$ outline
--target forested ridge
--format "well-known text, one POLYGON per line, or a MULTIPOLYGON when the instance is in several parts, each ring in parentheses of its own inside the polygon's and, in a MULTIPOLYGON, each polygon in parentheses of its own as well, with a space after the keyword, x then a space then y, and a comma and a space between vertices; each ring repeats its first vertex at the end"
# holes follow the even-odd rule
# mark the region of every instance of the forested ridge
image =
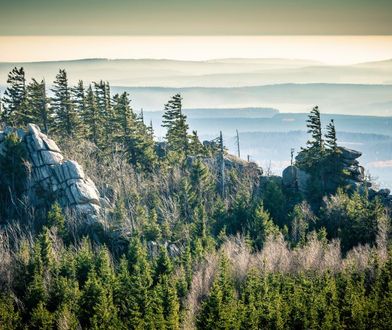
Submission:
POLYGON ((368 180, 354 185, 345 165, 333 120, 323 127, 318 106, 312 110, 307 122, 309 141, 291 163, 309 175, 309 188, 305 191, 284 186, 281 179, 227 154, 217 128, 217 139, 203 144, 195 131, 191 131, 183 112, 181 95, 175 94, 164 106, 163 125, 166 130, 165 141, 157 142, 152 125, 144 122, 143 114, 132 110, 130 96, 126 93, 111 95, 109 83, 101 81, 87 86, 81 81, 75 86, 69 86, 66 72, 60 69, 48 98, 45 80, 26 82, 24 68, 14 68, 8 77, 8 86, 1 103, 1 123, 5 131, 10 127, 25 129, 32 122, 57 142, 67 157, 79 162, 92 180, 107 203, 97 222, 88 223, 50 196, 42 196, 48 203, 38 209, 30 202, 25 187, 30 168, 25 148, 19 136, 12 132, 5 137, 0 150, 0 329, 343 329, 392 329, 392 259, 389 204, 378 196, 369 194, 368 180), (226 157, 231 157, 232 166, 225 166, 226 157))

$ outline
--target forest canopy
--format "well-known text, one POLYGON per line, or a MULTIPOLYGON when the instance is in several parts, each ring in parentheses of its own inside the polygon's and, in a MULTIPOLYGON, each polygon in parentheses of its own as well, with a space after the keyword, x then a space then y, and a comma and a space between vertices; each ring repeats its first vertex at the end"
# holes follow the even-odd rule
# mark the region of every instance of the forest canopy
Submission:
POLYGON ((263 328, 292 329, 387 329, 392 327, 392 256, 390 230, 390 205, 378 196, 370 196, 367 182, 353 187, 346 169, 333 120, 323 129, 318 106, 311 111, 307 123, 309 140, 293 162, 293 166, 309 175, 309 189, 305 192, 282 185, 282 178, 264 173, 255 165, 228 154, 224 147, 222 137, 203 143, 195 130, 191 132, 182 108, 182 96, 176 93, 164 106, 163 126, 166 130, 165 141, 156 141, 152 125, 144 122, 143 113, 134 113, 128 93, 111 95, 110 83, 102 81, 86 85, 81 81, 75 86, 69 86, 66 70, 59 70, 49 98, 44 80, 26 83, 24 68, 14 68, 8 77, 8 86, 1 103, 1 121, 4 127, 24 128, 32 122, 57 142, 65 155, 82 166, 108 204, 96 223, 88 223, 51 196, 45 196, 47 204, 37 209, 26 193, 24 183, 29 177, 29 161, 23 141, 14 132, 5 138, 0 156, 0 329, 258 329, 263 328))

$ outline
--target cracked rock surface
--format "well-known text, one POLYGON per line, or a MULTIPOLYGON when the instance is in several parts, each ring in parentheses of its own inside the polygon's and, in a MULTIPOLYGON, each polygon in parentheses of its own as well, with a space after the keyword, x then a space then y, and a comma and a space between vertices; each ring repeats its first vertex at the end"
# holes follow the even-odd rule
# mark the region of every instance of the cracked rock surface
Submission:
POLYGON ((25 145, 31 167, 31 176, 29 182, 27 182, 26 190, 34 204, 38 206, 45 202, 45 197, 40 196, 48 196, 58 201, 62 207, 71 209, 93 221, 96 220, 101 208, 99 193, 93 181, 86 176, 82 168, 77 162, 65 159, 56 143, 40 131, 39 127, 33 124, 29 124, 27 132, 19 129, 6 128, 4 131, 0 131, 0 154, 3 150, 2 145, 6 136, 13 132, 16 133, 25 145))

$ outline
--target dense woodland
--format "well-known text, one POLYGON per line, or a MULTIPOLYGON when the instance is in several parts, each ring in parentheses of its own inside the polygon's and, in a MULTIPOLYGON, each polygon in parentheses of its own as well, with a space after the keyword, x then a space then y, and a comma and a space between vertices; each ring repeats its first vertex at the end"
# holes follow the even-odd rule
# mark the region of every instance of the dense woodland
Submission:
POLYGON ((69 86, 66 72, 60 69, 48 98, 45 81, 26 82, 24 68, 16 68, 8 75, 8 86, 1 103, 1 121, 3 126, 23 127, 33 122, 58 143, 67 157, 78 161, 97 186, 102 195, 109 198, 111 206, 96 224, 87 224, 47 195, 48 205, 42 209, 35 209, 28 203, 23 184, 28 176, 29 169, 21 141, 13 134, 8 136, 0 163, 0 329, 163 329, 392 329, 392 251, 390 247, 390 210, 377 198, 370 198, 365 185, 362 189, 350 189, 342 166, 333 120, 323 130, 318 107, 313 108, 308 120, 309 140, 300 153, 296 165, 311 174, 311 190, 306 194, 284 188, 277 177, 234 168, 226 170, 223 177, 219 165, 225 155, 217 142, 201 144, 196 132, 190 132, 186 117, 182 112, 181 95, 175 95, 164 107, 163 125, 166 129, 165 143, 157 143, 152 126, 144 123, 143 114, 134 113, 128 93, 110 95, 110 85, 103 81, 86 86, 81 80, 76 86, 69 86), (325 177, 334 184, 325 185, 325 177))

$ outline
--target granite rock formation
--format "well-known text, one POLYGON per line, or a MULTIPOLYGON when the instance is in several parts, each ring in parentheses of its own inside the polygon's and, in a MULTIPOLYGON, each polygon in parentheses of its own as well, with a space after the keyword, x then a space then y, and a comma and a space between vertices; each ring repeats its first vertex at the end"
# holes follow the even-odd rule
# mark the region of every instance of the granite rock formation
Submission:
MULTIPOLYGON (((365 172, 364 167, 360 166, 358 159, 362 154, 361 152, 343 147, 339 147, 340 155, 340 160, 343 166, 343 171, 347 174, 346 185, 353 190, 368 188, 369 196, 372 198, 378 195, 385 203, 392 203, 392 197, 389 189, 382 189, 378 190, 373 188, 370 182, 366 181, 365 172)), ((300 192, 306 194, 308 190, 308 186, 310 175, 303 170, 294 165, 291 165, 284 170, 282 176, 282 183, 286 188, 290 188, 300 192)), ((337 184, 328 176, 324 185, 326 188, 332 190, 333 186, 337 184)), ((301 153, 296 157, 296 161, 301 161, 301 153)))
POLYGON ((101 210, 99 193, 94 183, 85 174, 82 168, 77 162, 65 159, 56 143, 41 132, 37 125, 29 124, 27 131, 19 129, 6 128, 4 131, 0 131, 0 155, 4 150, 3 142, 7 135, 13 132, 17 134, 26 148, 28 155, 28 160, 30 164, 29 179, 26 183, 26 192, 35 206, 39 207, 46 204, 48 200, 57 200, 62 207, 70 209, 80 215, 85 216, 88 221, 96 221, 101 210))

